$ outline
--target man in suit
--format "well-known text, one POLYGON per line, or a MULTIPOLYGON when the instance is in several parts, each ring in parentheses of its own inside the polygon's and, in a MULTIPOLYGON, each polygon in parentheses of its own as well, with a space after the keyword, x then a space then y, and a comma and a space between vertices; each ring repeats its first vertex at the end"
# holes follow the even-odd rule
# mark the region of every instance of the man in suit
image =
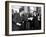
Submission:
POLYGON ((16 12, 16 14, 15 12, 13 16, 12 14, 12 29, 13 31, 18 30, 22 29, 21 28, 21 23, 18 22, 21 22, 21 18, 19 13, 16 12))
POLYGON ((33 19, 33 29, 35 30, 39 29, 39 25, 38 16, 36 12, 34 12, 33 19))

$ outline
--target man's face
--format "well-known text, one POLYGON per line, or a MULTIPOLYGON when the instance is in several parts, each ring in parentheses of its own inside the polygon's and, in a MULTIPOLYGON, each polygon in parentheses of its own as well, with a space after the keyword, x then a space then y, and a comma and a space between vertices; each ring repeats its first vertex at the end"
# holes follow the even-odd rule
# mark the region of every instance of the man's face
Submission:
POLYGON ((33 15, 36 16, 36 12, 34 12, 33 15))

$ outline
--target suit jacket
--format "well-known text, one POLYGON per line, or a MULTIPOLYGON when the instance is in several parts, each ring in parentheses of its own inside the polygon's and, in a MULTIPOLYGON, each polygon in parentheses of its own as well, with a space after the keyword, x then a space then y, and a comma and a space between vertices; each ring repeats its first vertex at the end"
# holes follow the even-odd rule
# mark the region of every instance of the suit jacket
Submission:
POLYGON ((12 18, 12 28, 13 32, 15 30, 20 30, 21 28, 22 27, 16 24, 17 23, 21 22, 21 18, 19 14, 20 13, 15 13, 12 18))

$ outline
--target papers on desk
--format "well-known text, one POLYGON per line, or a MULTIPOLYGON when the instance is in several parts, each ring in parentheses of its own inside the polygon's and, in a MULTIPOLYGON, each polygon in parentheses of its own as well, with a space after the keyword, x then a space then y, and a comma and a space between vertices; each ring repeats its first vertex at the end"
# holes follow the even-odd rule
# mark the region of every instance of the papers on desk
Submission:
POLYGON ((16 25, 21 26, 21 24, 20 23, 16 23, 16 25))
POLYGON ((33 20, 33 17, 29 17, 31 18, 28 18, 28 20, 33 20))

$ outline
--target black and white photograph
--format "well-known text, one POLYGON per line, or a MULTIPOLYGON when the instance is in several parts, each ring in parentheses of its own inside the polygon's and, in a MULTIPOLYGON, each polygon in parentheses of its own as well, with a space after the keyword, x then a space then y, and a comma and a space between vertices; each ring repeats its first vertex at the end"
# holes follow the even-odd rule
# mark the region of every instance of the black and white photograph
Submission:
POLYGON ((41 7, 29 6, 18 6, 14 5, 16 6, 12 5, 12 9, 13 7, 12 12, 12 31, 23 30, 40 30, 41 28, 41 7))
POLYGON ((37 34, 37 33, 44 33, 44 20, 45 20, 44 17, 45 15, 44 15, 44 3, 31 3, 31 2, 26 2, 24 3, 24 2, 7 2, 7 7, 10 7, 6 9, 9 11, 7 13, 10 13, 6 15, 9 16, 8 20, 9 19, 9 26, 7 22, 7 26, 9 27, 7 29, 9 30, 7 31, 9 35, 12 35, 12 34, 14 35, 15 34, 19 35, 19 34, 35 34, 36 33, 37 34), (8 9, 9 9, 9 10, 8 9), (9 32, 8 31, 9 31, 9 32))

